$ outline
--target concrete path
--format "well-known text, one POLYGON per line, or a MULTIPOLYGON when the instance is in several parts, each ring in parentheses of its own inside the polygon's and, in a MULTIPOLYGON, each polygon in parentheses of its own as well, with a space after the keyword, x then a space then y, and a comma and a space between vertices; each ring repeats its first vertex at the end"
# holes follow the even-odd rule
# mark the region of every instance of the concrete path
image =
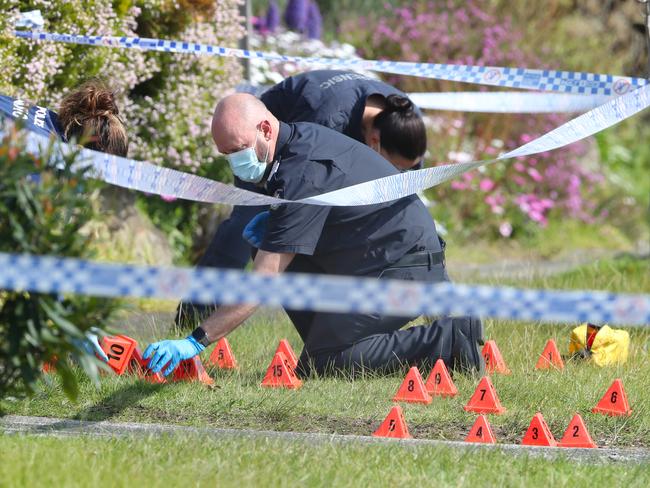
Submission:
POLYGON ((467 450, 486 449, 497 449, 507 454, 526 455, 548 459, 564 458, 573 462, 590 463, 628 462, 643 463, 650 463, 650 450, 635 448, 572 449, 536 447, 506 444, 490 445, 469 444, 464 442, 420 439, 399 440, 364 436, 245 430, 191 427, 174 425, 103 421, 97 422, 53 418, 9 415, 0 418, 0 432, 11 434, 70 436, 86 435, 104 437, 167 435, 190 435, 207 436, 218 439, 231 438, 239 438, 281 440, 307 443, 315 445, 330 444, 389 444, 409 448, 442 447, 467 450))

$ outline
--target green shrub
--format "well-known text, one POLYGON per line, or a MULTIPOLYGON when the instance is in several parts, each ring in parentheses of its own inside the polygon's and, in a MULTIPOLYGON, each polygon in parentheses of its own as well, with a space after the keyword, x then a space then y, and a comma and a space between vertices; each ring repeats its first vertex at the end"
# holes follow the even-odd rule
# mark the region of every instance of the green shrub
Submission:
MULTIPOLYGON (((57 168, 47 163, 55 159, 52 146, 37 157, 25 152, 22 135, 11 128, 1 141, 0 150, 0 252, 89 258, 90 238, 83 229, 96 215, 95 208, 99 182, 85 178, 85 170, 72 170, 75 154, 58 160, 57 168)), ((98 298, 0 290, 0 397, 33 393, 44 362, 56 362, 56 371, 67 394, 74 399, 77 393, 76 377, 66 357, 71 356, 92 379, 97 380, 100 362, 83 351, 78 344, 84 337, 84 332, 93 326, 101 328, 116 307, 116 302, 98 298)))
MULTIPOLYGON (((62 98, 72 89, 91 77, 103 78, 115 90, 120 111, 126 123, 130 141, 129 157, 200 174, 209 174, 212 178, 227 181, 232 178, 223 159, 218 157, 210 138, 210 115, 219 99, 241 80, 241 63, 235 58, 154 52, 49 42, 35 42, 17 38, 12 35, 14 20, 20 12, 40 7, 45 23, 43 31, 93 35, 155 37, 166 39, 181 40, 235 47, 243 32, 240 22, 238 0, 146 0, 94 0, 82 1, 55 0, 45 3, 20 0, 0 0, 0 10, 6 14, 0 18, 0 56, 3 68, 0 72, 0 93, 25 99, 56 110, 62 98)), ((154 222, 194 222, 201 211, 201 204, 169 204, 139 195, 143 208, 155 211, 151 216, 154 222)), ((191 244, 186 227, 176 228, 166 225, 165 230, 181 261, 187 261, 191 244)))

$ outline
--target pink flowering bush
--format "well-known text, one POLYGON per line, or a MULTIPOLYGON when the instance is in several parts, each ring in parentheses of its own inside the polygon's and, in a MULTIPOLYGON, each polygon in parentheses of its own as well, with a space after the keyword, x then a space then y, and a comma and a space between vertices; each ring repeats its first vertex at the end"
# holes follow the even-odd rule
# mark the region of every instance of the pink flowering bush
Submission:
MULTIPOLYGON (((593 222, 605 213, 596 203, 602 181, 596 162, 586 158, 590 143, 581 142, 560 150, 512 161, 499 162, 464 175, 456 180, 431 190, 428 196, 438 202, 433 213, 453 229, 469 235, 490 232, 495 236, 510 237, 518 232, 546 226, 551 214, 593 222)), ((526 46, 524 32, 506 15, 499 15, 487 2, 449 0, 412 3, 407 6, 384 5, 384 10, 372 16, 351 20, 340 29, 347 40, 357 46, 363 58, 459 64, 543 68, 561 66, 536 46, 526 46)), ((514 115, 438 112, 425 113, 425 121, 429 128, 429 164, 433 165, 493 158, 503 151, 514 149, 563 123, 567 118, 555 115, 514 115)), ((465 84, 412 77, 386 76, 386 80, 407 92, 432 91, 487 90, 465 84)))
MULTIPOLYGON (((277 54, 308 57, 330 57, 342 59, 358 59, 359 57, 354 46, 348 43, 332 42, 324 42, 318 39, 310 39, 297 32, 278 28, 275 32, 265 31, 254 32, 250 40, 251 49, 277 54)), ((252 58, 251 63, 251 83, 256 86, 263 85, 272 85, 280 82, 287 77, 317 67, 309 66, 302 66, 292 62, 282 62, 270 61, 260 58, 252 58)), ((365 73, 370 76, 376 76, 372 73, 365 73)))
POLYGON ((89 77, 98 76, 104 78, 118 93, 118 102, 127 125, 131 142, 129 156, 196 172, 202 167, 214 176, 226 177, 226 173, 213 170, 222 167, 211 144, 209 126, 210 115, 219 98, 239 81, 241 74, 240 64, 237 59, 139 51, 134 49, 119 49, 47 42, 33 42, 15 38, 11 35, 13 22, 20 10, 40 9, 45 20, 44 31, 78 34, 158 37, 193 41, 235 47, 243 32, 240 22, 238 0, 194 1, 185 0, 173 2, 161 0, 114 2, 110 0, 91 0, 74 4, 63 0, 29 2, 9 0, 5 3, 10 16, 1 20, 0 28, 3 38, 0 48, 0 55, 4 69, 0 71, 0 93, 25 98, 55 109, 62 98, 68 91, 89 77))
POLYGON ((29 2, 10 0, 6 3, 9 17, 1 20, 3 41, 0 45, 0 57, 3 61, 3 68, 0 72, 0 89, 2 93, 23 98, 55 108, 67 91, 89 77, 106 75, 116 88, 125 91, 132 89, 140 82, 152 76, 157 66, 147 60, 144 52, 90 47, 70 44, 26 41, 12 36, 13 22, 20 10, 40 9, 45 21, 44 30, 63 33, 101 35, 135 35, 136 18, 141 9, 133 5, 118 14, 109 0, 92 0, 75 9, 69 7, 69 2, 59 1, 41 1, 29 2))
MULTIPOLYGON (((227 167, 218 157, 210 136, 211 115, 219 99, 241 79, 241 64, 234 58, 225 58, 213 56, 187 55, 156 53, 157 62, 165 76, 158 80, 152 80, 142 95, 134 94, 127 110, 129 120, 137 129, 132 140, 133 153, 141 158, 163 165, 177 167, 184 170, 209 175, 214 178, 225 179, 230 177, 227 167)), ((217 2, 223 6, 210 19, 192 23, 175 38, 183 40, 232 47, 237 47, 237 40, 242 34, 235 0, 217 2)))
MULTIPOLYGON (((40 9, 45 21, 43 30, 60 33, 152 37, 175 40, 182 40, 236 47, 243 33, 238 0, 128 0, 117 2, 110 0, 91 0, 80 2, 57 0, 41 0, 29 1, 5 0, 0 25, 0 56, 3 68, 0 72, 0 93, 24 98, 56 110, 61 99, 70 90, 88 78, 100 76, 116 91, 121 112, 126 124, 130 140, 129 157, 197 173, 215 179, 227 180, 232 177, 223 158, 218 157, 210 136, 210 118, 217 101, 241 80, 241 65, 238 59, 109 48, 47 42, 33 42, 15 38, 12 34, 14 21, 20 11, 40 9)), ((155 225, 165 232, 179 259, 191 262, 191 248, 197 235, 205 236, 211 232, 202 225, 202 219, 207 220, 213 207, 186 201, 154 198, 138 192, 138 208, 145 211, 155 225)))

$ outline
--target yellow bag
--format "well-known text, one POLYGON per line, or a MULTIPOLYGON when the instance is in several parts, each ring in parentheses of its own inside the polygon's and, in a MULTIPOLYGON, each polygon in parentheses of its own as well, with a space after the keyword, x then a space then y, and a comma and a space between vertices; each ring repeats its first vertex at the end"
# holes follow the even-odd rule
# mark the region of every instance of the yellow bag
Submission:
POLYGON ((607 325, 601 327, 590 324, 583 324, 572 330, 569 348, 569 352, 572 356, 591 357, 597 365, 602 366, 617 364, 624 364, 627 360, 629 348, 629 333, 624 330, 611 328, 607 325))

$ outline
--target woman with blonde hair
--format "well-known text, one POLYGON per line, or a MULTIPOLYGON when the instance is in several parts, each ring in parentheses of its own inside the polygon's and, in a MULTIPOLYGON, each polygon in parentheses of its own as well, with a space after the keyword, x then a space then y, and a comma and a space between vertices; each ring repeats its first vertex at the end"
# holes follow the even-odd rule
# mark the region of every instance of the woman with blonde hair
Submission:
POLYGON ((76 140, 87 148, 107 153, 125 157, 128 151, 128 137, 124 123, 120 116, 119 109, 115 101, 115 93, 103 82, 95 78, 84 83, 67 95, 61 102, 57 118, 60 126, 60 134, 65 141, 76 140))
POLYGON ((100 79, 91 79, 80 85, 65 96, 60 105, 58 114, 44 107, 32 104, 24 100, 0 95, 0 115, 15 120, 25 128, 43 136, 55 135, 66 142, 75 140, 88 148, 120 156, 126 156, 128 151, 128 136, 115 99, 115 93, 100 79))
MULTIPOLYGON (((82 84, 65 96, 60 105, 58 114, 43 107, 31 105, 22 100, 0 95, 0 114, 5 115, 22 123, 27 129, 46 136, 54 135, 66 142, 77 142, 87 148, 119 156, 126 157, 128 150, 128 136, 116 102, 114 93, 102 80, 92 79, 82 84)), ((96 354, 106 362, 108 358, 100 346, 98 336, 99 330, 92 328, 86 334, 86 340, 77 341, 75 345, 92 355, 96 354)))

